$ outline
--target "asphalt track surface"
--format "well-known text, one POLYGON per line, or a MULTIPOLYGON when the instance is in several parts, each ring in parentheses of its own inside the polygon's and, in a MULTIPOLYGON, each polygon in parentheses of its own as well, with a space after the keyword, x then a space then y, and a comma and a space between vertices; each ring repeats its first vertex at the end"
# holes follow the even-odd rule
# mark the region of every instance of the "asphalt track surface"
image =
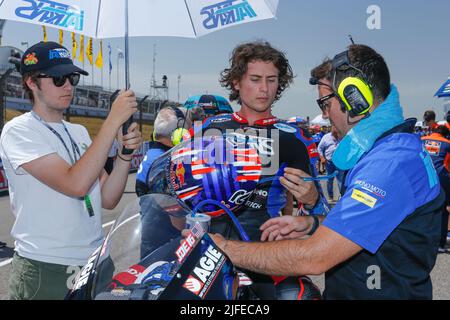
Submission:
MULTIPOLYGON (((8 243, 6 247, 0 249, 0 300, 8 299, 8 281, 11 268, 10 260, 13 254, 14 243, 10 235, 10 231, 14 221, 14 218, 11 212, 8 196, 0 196, 0 241, 8 243)), ((431 275, 433 284, 433 300, 450 300, 450 254, 439 254, 434 268, 431 275)), ((104 234, 108 232, 113 222, 120 214, 127 204, 137 197, 134 192, 135 178, 135 174, 130 174, 125 192, 118 206, 113 210, 103 210, 102 217, 102 222, 104 226, 104 234)), ((324 285, 324 277, 323 276, 313 276, 312 278, 315 284, 323 291, 324 285)))

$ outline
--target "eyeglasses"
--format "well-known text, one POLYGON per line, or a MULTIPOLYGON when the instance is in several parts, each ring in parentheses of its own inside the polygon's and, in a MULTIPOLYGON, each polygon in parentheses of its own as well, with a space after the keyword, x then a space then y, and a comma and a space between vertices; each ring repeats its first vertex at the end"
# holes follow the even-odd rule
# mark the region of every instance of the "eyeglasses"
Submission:
POLYGON ((336 94, 334 92, 330 94, 325 96, 318 99, 317 98, 317 103, 322 112, 323 112, 330 107, 330 102, 327 100, 333 99, 331 98, 336 97, 336 94))
POLYGON ((68 78, 69 82, 72 86, 76 86, 79 82, 80 78, 80 74, 74 73, 71 74, 62 76, 51 76, 43 74, 37 76, 37 78, 52 78, 53 82, 56 87, 62 87, 65 83, 68 78))

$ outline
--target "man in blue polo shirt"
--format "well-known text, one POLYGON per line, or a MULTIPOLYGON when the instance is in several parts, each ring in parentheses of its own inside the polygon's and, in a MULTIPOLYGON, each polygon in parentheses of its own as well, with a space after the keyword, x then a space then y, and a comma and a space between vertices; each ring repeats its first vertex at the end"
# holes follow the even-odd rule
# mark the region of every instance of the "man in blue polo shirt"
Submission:
POLYGON ((149 193, 149 188, 147 184, 148 173, 153 163, 156 159, 174 146, 174 133, 177 129, 182 128, 191 121, 186 122, 184 113, 181 109, 174 107, 165 107, 159 111, 154 123, 153 139, 145 156, 139 167, 136 177, 135 191, 138 197, 149 193))
MULTIPOLYGON (((275 275, 325 274, 325 285, 324 298, 329 299, 432 299, 431 271, 435 263, 438 250, 441 222, 441 210, 445 197, 440 187, 438 178, 430 157, 423 149, 419 138, 412 133, 416 120, 404 120, 398 92, 395 86, 390 84, 389 72, 383 57, 365 45, 352 45, 346 50, 312 70, 311 84, 318 85, 319 95, 318 103, 324 116, 336 127, 341 141, 333 156, 333 162, 340 170, 347 170, 342 197, 310 238, 300 239, 305 234, 297 227, 296 217, 275 218, 263 225, 263 230, 274 238, 286 241, 245 243, 223 239, 220 235, 211 235, 216 242, 225 252, 236 266, 264 274, 275 275)), ((280 178, 281 183, 296 197, 308 182, 302 179, 308 175, 297 169, 286 168, 284 178, 280 178)))
MULTIPOLYGON (((332 174, 336 172, 337 170, 336 166, 333 163, 332 158, 333 154, 337 147, 339 143, 339 139, 335 127, 332 127, 331 132, 324 135, 320 142, 318 146, 318 151, 320 156, 320 160, 321 164, 325 166, 326 171, 327 175, 331 176, 327 181, 327 189, 328 195, 331 201, 335 200, 334 199, 334 177, 332 174)), ((339 174, 337 177, 338 184, 338 188, 341 189, 341 178, 339 174)))

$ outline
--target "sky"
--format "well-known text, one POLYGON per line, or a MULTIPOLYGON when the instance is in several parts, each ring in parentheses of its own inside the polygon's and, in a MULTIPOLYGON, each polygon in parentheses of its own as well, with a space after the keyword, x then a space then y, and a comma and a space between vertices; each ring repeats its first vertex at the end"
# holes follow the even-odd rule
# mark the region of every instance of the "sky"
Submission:
MULTIPOLYGON (((308 84, 310 70, 325 59, 343 51, 351 43, 347 35, 351 34, 355 42, 371 46, 385 58, 391 73, 391 81, 398 87, 405 117, 415 117, 421 120, 425 110, 432 109, 436 111, 438 119, 442 121, 444 100, 433 97, 441 85, 450 75, 450 48, 449 29, 450 0, 338 0, 317 0, 313 1, 297 0, 280 0, 276 19, 248 23, 218 31, 196 39, 165 37, 148 37, 130 38, 130 76, 132 89, 141 94, 148 94, 153 67, 153 49, 156 44, 156 78, 159 83, 163 75, 167 75, 169 83, 169 99, 183 102, 190 96, 204 93, 217 94, 228 97, 228 93, 220 85, 218 80, 221 71, 228 66, 228 60, 234 47, 244 42, 259 40, 265 40, 286 53, 296 76, 294 83, 273 107, 273 113, 282 118, 297 116, 313 118, 320 113, 316 103, 317 90, 308 84), (375 5, 381 14, 375 16, 373 11, 367 11, 375 5), (178 75, 182 76, 178 92, 178 75), (376 25, 376 29, 367 27, 371 26, 376 25)), ((23 50, 27 47, 22 42, 34 43, 42 40, 41 26, 7 21, 3 31, 2 45, 11 45, 23 50)), ((107 89, 109 82, 107 44, 113 47, 111 83, 114 90, 117 85, 117 47, 124 49, 124 39, 105 39, 103 45, 103 55, 105 67, 103 73, 103 84, 107 89)), ((56 29, 47 28, 49 40, 59 41, 56 29)), ((96 68, 94 72, 94 83, 100 85, 101 70, 96 68)), ((71 51, 70 33, 64 33, 64 45, 71 51)), ((120 86, 124 86, 123 63, 121 59, 119 76, 120 86)), ((94 55, 97 53, 98 41, 94 41, 94 55)), ((87 76, 84 83, 89 84, 93 81, 87 76)), ((91 66, 85 64, 86 71, 91 72, 91 66)), ((236 111, 239 106, 233 105, 236 111)))

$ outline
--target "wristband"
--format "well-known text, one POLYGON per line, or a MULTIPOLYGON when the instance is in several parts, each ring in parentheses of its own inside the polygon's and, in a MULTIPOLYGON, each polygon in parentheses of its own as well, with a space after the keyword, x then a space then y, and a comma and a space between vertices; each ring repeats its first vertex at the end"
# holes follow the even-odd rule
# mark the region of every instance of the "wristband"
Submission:
POLYGON ((126 162, 131 162, 132 160, 132 158, 128 159, 128 160, 121 157, 120 154, 121 153, 117 153, 117 157, 126 162))
POLYGON ((312 215, 319 215, 326 216, 330 210, 330 209, 324 200, 320 195, 318 199, 318 200, 314 206, 307 206, 303 205, 303 209, 307 211, 307 214, 312 215))
POLYGON ((312 205, 303 204, 303 207, 307 210, 309 211, 313 209, 317 206, 320 200, 320 195, 318 195, 316 202, 312 205))
POLYGON ((311 235, 316 231, 319 226, 319 218, 315 215, 310 216, 314 219, 313 225, 311 229, 307 234, 307 235, 311 235))

